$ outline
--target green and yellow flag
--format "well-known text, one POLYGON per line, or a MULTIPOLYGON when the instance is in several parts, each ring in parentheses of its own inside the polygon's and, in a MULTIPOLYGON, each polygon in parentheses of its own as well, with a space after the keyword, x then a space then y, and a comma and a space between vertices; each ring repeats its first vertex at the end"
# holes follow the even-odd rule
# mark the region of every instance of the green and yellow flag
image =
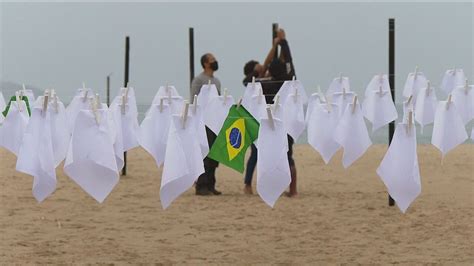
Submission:
POLYGON ((227 117, 216 139, 209 152, 208 157, 221 163, 242 173, 244 172, 244 163, 245 153, 248 147, 258 138, 259 124, 255 118, 242 106, 233 105, 230 109, 227 117))

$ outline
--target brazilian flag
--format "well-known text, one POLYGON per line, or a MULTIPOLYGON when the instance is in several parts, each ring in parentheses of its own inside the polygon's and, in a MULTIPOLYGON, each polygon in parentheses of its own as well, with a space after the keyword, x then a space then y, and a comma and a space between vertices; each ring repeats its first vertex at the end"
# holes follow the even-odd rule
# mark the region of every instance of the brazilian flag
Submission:
POLYGON ((221 163, 242 173, 244 172, 244 163, 245 153, 248 147, 258 138, 259 124, 255 118, 242 106, 233 105, 230 109, 227 117, 216 139, 209 152, 208 157, 221 163))

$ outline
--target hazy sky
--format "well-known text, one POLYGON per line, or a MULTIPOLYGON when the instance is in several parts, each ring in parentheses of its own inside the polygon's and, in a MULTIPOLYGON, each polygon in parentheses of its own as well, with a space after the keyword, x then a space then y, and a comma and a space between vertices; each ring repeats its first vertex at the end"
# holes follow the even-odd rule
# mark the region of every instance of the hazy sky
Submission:
MULTIPOLYGON (((195 53, 196 75, 201 71, 198 57, 205 52, 213 52, 218 59, 220 68, 216 75, 232 94, 238 97, 242 94, 243 64, 250 59, 263 60, 271 46, 271 24, 276 21, 286 30, 298 77, 304 84, 308 92, 315 92, 317 83, 325 90, 333 78, 341 72, 350 77, 352 90, 362 92, 374 74, 388 71, 388 18, 396 17, 396 85, 398 101, 407 75, 417 64, 435 86, 439 84, 446 69, 456 66, 463 69, 470 80, 474 79, 473 72, 473 3, 283 3, 59 3, 1 3, 1 56, 1 80, 28 84, 42 88, 55 88, 65 102, 69 102, 74 90, 82 85, 82 81, 103 95, 105 91, 105 76, 113 71, 112 86, 116 89, 123 84, 124 52, 124 40, 126 35, 131 36, 131 84, 136 88, 139 104, 149 104, 159 85, 175 84, 184 97, 189 97, 188 28, 195 27, 195 53)), ((445 97, 439 91, 437 97, 445 97)))

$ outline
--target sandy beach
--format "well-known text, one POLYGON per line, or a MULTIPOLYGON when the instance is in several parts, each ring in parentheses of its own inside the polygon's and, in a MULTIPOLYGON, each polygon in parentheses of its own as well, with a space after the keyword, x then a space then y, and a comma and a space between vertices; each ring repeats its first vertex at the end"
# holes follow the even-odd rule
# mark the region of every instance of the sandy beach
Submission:
POLYGON ((314 265, 347 263, 352 264, 411 264, 430 263, 456 265, 474 265, 474 144, 464 144, 449 153, 441 165, 441 154, 431 145, 418 145, 418 153, 422 182, 422 193, 404 215, 395 207, 388 207, 386 189, 375 171, 387 149, 387 145, 373 145, 364 156, 348 169, 344 170, 341 163, 342 151, 326 166, 319 155, 308 145, 296 145, 295 158, 298 169, 298 198, 281 197, 272 210, 256 195, 243 195, 243 175, 223 166, 218 168, 218 189, 224 193, 220 196, 198 197, 192 188, 175 201, 166 211, 162 210, 159 199, 161 169, 157 168, 151 156, 139 147, 128 153, 128 175, 124 177, 103 204, 99 204, 63 173, 62 164, 57 170, 58 186, 56 192, 39 205, 31 194, 32 177, 14 171, 16 158, 4 149, 0 149, 0 199, 0 264, 72 264, 93 263, 236 264, 309 264, 314 265))

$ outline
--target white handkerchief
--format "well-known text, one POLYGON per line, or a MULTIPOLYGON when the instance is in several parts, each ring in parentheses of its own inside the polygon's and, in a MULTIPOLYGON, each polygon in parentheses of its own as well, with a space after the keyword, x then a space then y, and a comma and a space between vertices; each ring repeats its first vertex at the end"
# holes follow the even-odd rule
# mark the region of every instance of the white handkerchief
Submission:
POLYGON ((119 109, 108 109, 106 104, 102 104, 101 110, 106 111, 106 115, 103 119, 107 118, 108 126, 108 131, 114 150, 116 158, 117 168, 119 172, 124 166, 124 152, 123 141, 122 126, 121 113, 119 109))
MULTIPOLYGON (((327 97, 331 97, 334 93, 342 93, 344 89, 346 92, 350 92, 350 85, 349 78, 347 77, 336 77, 338 78, 334 78, 330 84, 328 90, 326 91, 326 95, 327 97)), ((341 108, 344 110, 345 107, 341 108)))
POLYGON ((375 75, 371 80, 366 88, 365 93, 365 97, 366 97, 374 91, 379 91, 381 86, 381 91, 387 91, 390 95, 391 98, 391 90, 388 78, 388 76, 384 74, 378 74, 380 75, 375 75))
POLYGON ((463 69, 450 69, 445 72, 445 73, 443 77, 441 85, 441 89, 448 95, 457 87, 459 86, 463 86, 465 83, 466 78, 463 69))
POLYGON ((29 119, 29 117, 25 101, 21 100, 19 105, 16 101, 12 101, 10 107, 9 111, 0 129, 0 145, 16 155, 18 155, 24 132, 25 132, 29 119), (20 110, 19 111, 18 106, 20 106, 20 110))
POLYGON ((357 103, 354 113, 352 112, 354 104, 350 103, 346 107, 342 117, 337 126, 334 133, 334 140, 342 146, 344 150, 343 157, 343 164, 344 168, 348 167, 355 161, 364 154, 368 147, 372 144, 368 134, 360 106, 357 103))
POLYGON ((409 100, 403 101, 402 105, 403 109, 403 113, 402 122, 404 123, 408 123, 408 117, 410 110, 412 113, 412 118, 414 118, 414 110, 413 97, 412 100, 409 100))
MULTIPOLYGON (((206 84, 202 86, 198 96, 197 98, 198 104, 203 106, 207 106, 208 102, 215 97, 219 96, 219 94, 216 86, 215 85, 215 84, 206 84)), ((194 97, 194 95, 190 96, 193 97, 194 97)))
POLYGON ((467 86, 457 87, 452 91, 452 101, 455 101, 456 108, 462 119, 464 124, 465 125, 471 121, 474 117, 474 85, 467 86))
POLYGON ((160 98, 165 97, 170 97, 168 96, 175 97, 173 96, 179 97, 177 96, 181 97, 175 87, 171 85, 167 85, 169 86, 160 86, 158 90, 153 99, 152 104, 159 104, 160 98))
POLYGON ((253 82, 255 83, 249 82, 251 83, 247 83, 246 90, 245 88, 244 94, 242 98, 242 103, 241 103, 247 110, 250 108, 250 104, 252 101, 252 97, 254 96, 261 95, 263 94, 263 90, 260 82, 253 82))
MULTIPOLYGON (((69 131, 68 122, 66 114, 66 110, 63 103, 58 99, 55 101, 53 100, 49 102, 47 110, 50 116, 50 128, 52 139, 52 144, 54 157, 55 167, 59 166, 59 165, 66 157, 69 144, 71 136, 71 132, 69 131)), ((43 99, 43 96, 38 97, 42 103, 43 99)), ((42 105, 37 106, 42 108, 42 105)))
POLYGON ((307 124, 309 120, 313 110, 316 105, 320 103, 325 103, 325 99, 324 95, 319 95, 319 93, 312 93, 308 100, 308 104, 305 117, 305 121, 307 124))
POLYGON ((225 120, 229 112, 230 108, 234 103, 234 98, 229 95, 225 100, 223 96, 219 96, 212 99, 208 104, 204 110, 203 118, 205 125, 217 135, 222 127, 225 120))
MULTIPOLYGON (((126 101, 129 103, 125 103, 125 107, 123 107, 123 101, 121 96, 117 96, 111 104, 110 109, 117 115, 117 119, 121 119, 121 129, 123 148, 123 152, 127 151, 139 146, 138 139, 139 129, 138 118, 138 114, 134 105, 132 101, 126 101)), ((131 100, 134 99, 129 95, 128 99, 131 100)))
POLYGON ((447 101, 439 101, 437 107, 435 117, 433 130, 431 143, 440 150, 444 157, 447 153, 458 145, 462 143, 468 138, 466 130, 463 122, 456 108, 456 104, 452 101, 449 105, 449 108, 447 108, 447 101))
POLYGON ((376 130, 392 121, 396 120, 399 117, 397 112, 391 96, 388 91, 371 91, 366 94, 366 98, 363 103, 362 108, 364 116, 372 123, 372 132, 376 131, 376 130))
POLYGON ((304 130, 306 124, 304 119, 304 115, 303 104, 301 95, 289 94, 283 106, 283 121, 286 132, 293 138, 295 143, 299 137, 304 130))
POLYGON ((352 103, 355 93, 353 92, 335 92, 332 96, 332 101, 330 102, 337 104, 339 107, 339 116, 342 117, 347 105, 351 103, 352 103))
POLYGON ((428 86, 428 82, 425 76, 422 72, 417 72, 416 75, 416 79, 415 77, 415 73, 409 73, 404 86, 403 95, 404 97, 408 98, 413 95, 413 101, 416 102, 416 98, 418 94, 418 90, 422 88, 426 88, 428 86))
POLYGON ((80 88, 78 89, 77 89, 74 96, 85 96, 86 94, 85 92, 87 92, 87 97, 88 95, 89 97, 94 95, 94 93, 92 89, 90 88, 80 88))
POLYGON ((6 106, 5 100, 2 92, 0 92, 0 120, 0 124, 3 123, 4 117, 2 113, 1 115, 1 111, 2 112, 5 110, 6 106))
POLYGON ((410 128, 411 128, 407 133, 407 124, 403 123, 399 123, 395 131, 393 139, 380 165, 377 169, 377 173, 385 184, 390 195, 395 201, 400 210, 404 213, 412 202, 416 199, 421 192, 421 186, 416 147, 416 132, 414 123, 410 128))
POLYGON ((273 103, 275 104, 269 105, 272 115, 275 118, 277 118, 283 121, 284 114, 284 110, 282 105, 278 103, 279 104, 273 103))
POLYGON ((333 135, 336 127, 339 121, 339 114, 338 105, 332 103, 330 108, 327 103, 325 104, 315 104, 313 111, 308 122, 308 142, 315 150, 319 152, 323 159, 326 164, 329 162, 332 157, 341 146, 334 140, 333 135))
POLYGON ((124 88, 120 88, 118 93, 112 102, 111 105, 115 103, 119 105, 121 104, 122 100, 122 95, 128 95, 126 101, 128 105, 130 110, 126 113, 130 112, 133 116, 138 118, 138 111, 136 97, 135 92, 133 87, 128 87, 130 88, 124 88), (128 93, 127 90, 127 89, 128 89, 128 93))
POLYGON ((429 88, 421 88, 418 93, 417 100, 415 105, 414 116, 416 121, 420 124, 422 129, 425 126, 434 122, 436 107, 438 102, 435 91, 433 87, 429 88))
POLYGON ((289 185, 291 181, 290 170, 287 156, 288 148, 288 141, 284 126, 282 121, 276 118, 273 119, 274 124, 274 128, 271 127, 270 122, 267 118, 262 118, 260 122, 259 133, 259 137, 257 141, 258 150, 257 159, 257 191, 264 202, 273 208, 275 203, 280 196, 289 185))
POLYGON ((31 89, 28 89, 24 90, 20 90, 23 92, 24 96, 26 96, 28 99, 29 104, 31 105, 35 102, 35 98, 34 93, 31 89))
POLYGON ((209 152, 209 144, 207 139, 207 135, 205 125, 203 120, 203 116, 202 105, 194 103, 194 104, 189 105, 189 110, 188 114, 191 116, 194 116, 195 119, 193 119, 195 128, 194 136, 198 138, 198 143, 199 141, 202 157, 203 160, 206 157, 209 152))
POLYGON ((257 96, 252 96, 249 103, 248 102, 248 106, 244 106, 251 115, 258 121, 263 117, 267 117, 266 108, 267 105, 266 100, 264 95, 255 95, 257 96))
POLYGON ((119 181, 119 177, 117 165, 117 159, 112 140, 114 139, 111 135, 111 125, 109 116, 107 110, 102 108, 97 111, 99 119, 99 125, 96 121, 93 112, 89 110, 81 110, 77 116, 75 125, 64 167, 64 172, 80 186, 84 190, 101 204, 119 181))
POLYGON ((68 121, 69 131, 73 132, 74 128, 75 120, 78 114, 81 110, 86 109, 84 110, 90 109, 90 100, 94 98, 92 93, 87 93, 87 97, 86 98, 86 94, 81 92, 82 94, 74 96, 70 103, 69 104, 66 108, 66 116, 68 121))
POLYGON ((139 143, 147 152, 151 154, 154 159, 158 168, 164 162, 171 118, 171 107, 167 104, 163 104, 162 109, 161 110, 159 105, 153 104, 150 109, 149 113, 142 122, 140 128, 139 143))
POLYGON ((302 83, 298 80, 289 80, 284 82, 279 90, 275 96, 278 95, 280 99, 280 103, 285 104, 285 102, 290 94, 295 94, 296 91, 298 92, 296 94, 301 95, 301 99, 304 105, 305 104, 307 103, 308 99, 306 92, 302 83))
POLYGON ((160 198, 163 209, 165 209, 180 195, 191 187, 195 181, 204 171, 202 156, 198 141, 195 137, 194 117, 189 116, 183 129, 183 121, 181 115, 173 115, 169 132, 167 149, 161 181, 160 198))
POLYGON ((33 176, 34 178, 32 191, 34 196, 38 202, 42 202, 47 197, 53 193, 56 188, 56 176, 52 142, 50 113, 46 111, 44 115, 42 108, 34 107, 36 108, 32 108, 32 115, 23 138, 23 141, 18 154, 18 158, 16 166, 16 170, 33 176))

